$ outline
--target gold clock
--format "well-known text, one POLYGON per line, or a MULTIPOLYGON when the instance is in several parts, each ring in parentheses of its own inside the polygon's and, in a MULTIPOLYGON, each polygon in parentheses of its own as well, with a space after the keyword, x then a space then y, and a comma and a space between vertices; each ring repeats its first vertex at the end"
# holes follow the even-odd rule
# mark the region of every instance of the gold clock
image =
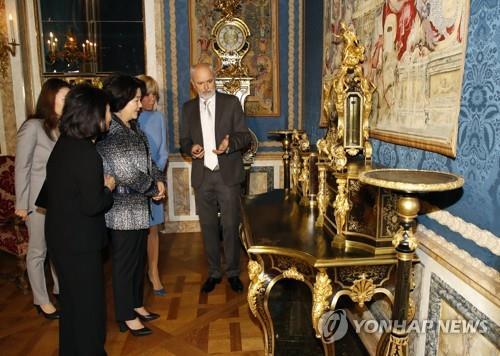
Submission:
POLYGON ((220 61, 220 65, 217 71, 217 77, 227 77, 248 76, 248 69, 242 64, 242 60, 247 53, 250 47, 248 39, 250 35, 250 30, 244 21, 237 17, 225 16, 214 25, 212 32, 212 46, 215 53, 220 61))

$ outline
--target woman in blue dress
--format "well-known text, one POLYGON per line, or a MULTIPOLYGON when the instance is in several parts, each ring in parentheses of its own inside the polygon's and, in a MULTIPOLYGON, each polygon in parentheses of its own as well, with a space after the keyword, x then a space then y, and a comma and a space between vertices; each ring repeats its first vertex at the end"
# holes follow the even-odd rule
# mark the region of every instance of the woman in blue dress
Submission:
MULTIPOLYGON (((141 75, 137 77, 145 83, 144 94, 141 101, 142 105, 142 111, 138 119, 140 128, 146 135, 150 146, 152 159, 158 168, 162 171, 166 168, 168 153, 166 138, 166 124, 162 113, 156 110, 157 103, 159 99, 159 91, 157 82, 152 77, 145 75, 141 75)), ((150 200, 151 213, 150 226, 147 245, 148 263, 148 276, 152 284, 154 294, 158 296, 164 296, 166 293, 161 281, 158 269, 159 251, 159 225, 164 222, 164 209, 163 202, 150 200)))

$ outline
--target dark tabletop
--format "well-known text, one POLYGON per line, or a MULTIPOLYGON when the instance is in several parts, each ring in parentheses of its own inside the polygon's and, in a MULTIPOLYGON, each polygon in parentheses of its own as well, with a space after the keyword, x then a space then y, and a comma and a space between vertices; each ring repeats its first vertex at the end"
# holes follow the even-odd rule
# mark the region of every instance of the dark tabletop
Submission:
POLYGON ((393 263, 397 260, 394 254, 382 255, 375 255, 367 251, 357 249, 341 250, 331 247, 331 238, 324 233, 322 228, 315 227, 315 221, 317 217, 317 211, 300 205, 296 196, 287 193, 283 190, 274 190, 269 192, 251 197, 247 197, 242 200, 243 208, 243 220, 245 227, 250 235, 249 240, 249 252, 256 254, 273 254, 293 256, 305 259, 311 264, 317 267, 322 267, 340 265, 349 265, 393 263))

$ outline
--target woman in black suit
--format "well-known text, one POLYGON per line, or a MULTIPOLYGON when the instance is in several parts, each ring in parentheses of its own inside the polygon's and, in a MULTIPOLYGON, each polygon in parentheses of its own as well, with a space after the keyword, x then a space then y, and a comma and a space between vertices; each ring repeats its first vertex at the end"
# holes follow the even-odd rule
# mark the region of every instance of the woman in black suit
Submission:
POLYGON ((60 137, 48 159, 46 180, 36 204, 47 209, 45 228, 48 249, 52 257, 60 282, 60 300, 61 306, 59 355, 105 355, 104 345, 105 339, 105 307, 102 256, 102 250, 106 243, 106 229, 104 213, 113 205, 112 191, 115 186, 113 177, 104 176, 102 160, 96 150, 95 141, 109 126, 110 114, 106 96, 101 90, 85 85, 78 85, 68 93, 60 123, 60 137))

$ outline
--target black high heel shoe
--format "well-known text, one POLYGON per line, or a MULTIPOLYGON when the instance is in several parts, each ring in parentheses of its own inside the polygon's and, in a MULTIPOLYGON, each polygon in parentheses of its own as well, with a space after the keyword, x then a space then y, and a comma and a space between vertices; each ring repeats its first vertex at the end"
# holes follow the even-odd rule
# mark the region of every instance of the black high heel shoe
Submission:
POLYGON ((134 336, 144 336, 152 334, 152 330, 147 327, 142 327, 144 328, 134 330, 134 329, 129 328, 127 324, 125 322, 121 321, 122 322, 118 322, 119 330, 119 331, 123 333, 123 332, 130 331, 130 333, 134 336))
POLYGON ((150 312, 149 313, 148 315, 144 315, 137 313, 139 312, 134 311, 135 315, 142 321, 144 322, 148 322, 159 318, 160 316, 159 314, 150 312))
POLYGON ((35 309, 37 310, 38 314, 42 314, 46 319, 53 320, 59 319, 60 317, 59 311, 56 310, 56 311, 52 313, 48 313, 44 312, 42 308, 38 305, 34 305, 35 309))

